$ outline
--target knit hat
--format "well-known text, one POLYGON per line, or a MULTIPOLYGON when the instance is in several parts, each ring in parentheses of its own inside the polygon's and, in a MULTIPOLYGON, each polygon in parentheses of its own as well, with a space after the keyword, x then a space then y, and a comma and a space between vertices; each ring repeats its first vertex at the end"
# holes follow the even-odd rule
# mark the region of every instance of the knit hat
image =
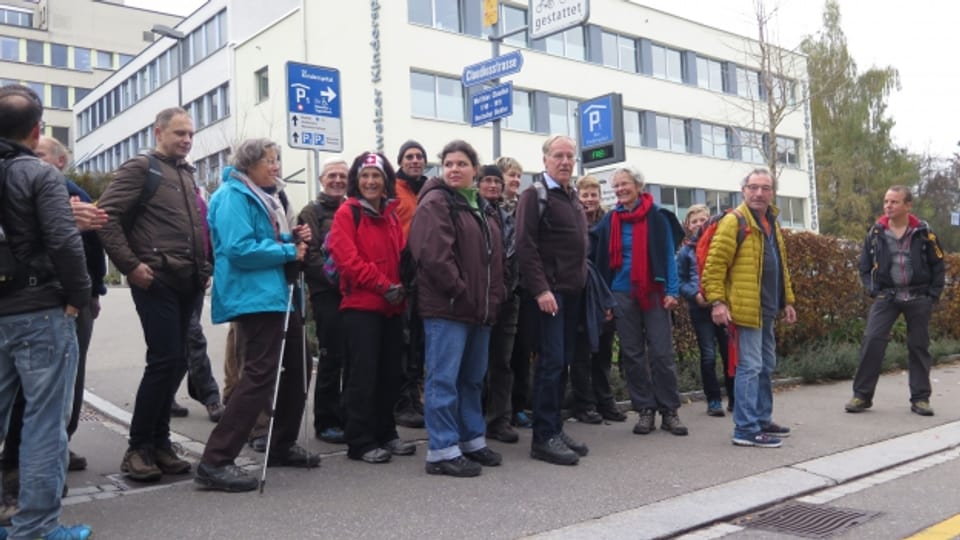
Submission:
POLYGON ((401 145, 397 159, 396 163, 398 167, 401 166, 403 159, 402 159, 407 150, 411 148, 418 148, 422 153, 426 162, 427 157, 427 153, 423 146, 418 142, 414 140, 408 140, 401 145))
POLYGON ((497 178, 502 187, 505 183, 504 178, 501 169, 496 165, 491 164, 489 165, 485 165, 481 167, 479 174, 477 178, 477 183, 481 179, 488 176, 492 176, 497 178))
POLYGON ((377 168, 386 179, 387 174, 383 163, 383 159, 376 153, 368 152, 364 157, 360 170, 367 168, 377 168))

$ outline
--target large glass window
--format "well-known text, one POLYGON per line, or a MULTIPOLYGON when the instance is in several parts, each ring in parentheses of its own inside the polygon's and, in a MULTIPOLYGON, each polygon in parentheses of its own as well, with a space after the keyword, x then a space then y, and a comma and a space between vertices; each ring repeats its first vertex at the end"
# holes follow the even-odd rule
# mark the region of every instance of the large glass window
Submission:
POLYGON ((725 159, 729 157, 728 154, 726 132, 726 127, 705 123, 701 123, 701 150, 703 155, 711 156, 725 159))
POLYGON ((681 221, 685 218, 687 211, 692 204, 693 196, 693 190, 688 188, 677 188, 665 186, 661 186, 660 195, 660 205, 674 212, 681 221))
POLYGON ((579 26, 545 38, 546 50, 549 53, 558 55, 577 60, 584 60, 586 57, 586 52, 583 27, 579 26))
POLYGON ((26 42, 26 51, 27 55, 26 62, 34 64, 44 64, 44 42, 27 39, 26 42))
POLYGON ((80 101, 90 93, 90 89, 78 87, 74 89, 75 97, 75 102, 80 101))
POLYGON ((574 137, 576 136, 576 113, 578 103, 573 100, 560 97, 550 96, 548 100, 549 112, 549 131, 553 134, 562 134, 574 137))
POLYGON ((625 109, 623 111, 623 121, 625 144, 629 146, 642 146, 642 137, 640 111, 625 109))
POLYGON ((52 126, 51 133, 52 137, 60 142, 65 146, 69 147, 70 144, 69 129, 68 127, 52 126))
POLYGON ((783 137, 777 137, 777 146, 778 162, 790 166, 795 167, 799 167, 798 152, 798 141, 795 139, 783 137))
POLYGON ((533 118, 530 93, 526 91, 514 89, 513 94, 513 114, 504 119, 504 127, 511 129, 526 131, 533 131, 532 118, 533 118))
POLYGON ((97 67, 101 69, 113 69, 113 53, 108 51, 97 51, 97 67))
POLYGON ((30 88, 40 97, 41 101, 45 106, 49 104, 45 96, 45 87, 44 83, 40 82, 26 81, 25 85, 30 88))
POLYGON ((53 43, 50 45, 51 51, 51 65, 60 68, 68 68, 68 49, 66 45, 53 43))
POLYGON ((408 0, 408 21, 456 32, 461 31, 460 14, 460 0, 408 0))
POLYGON ((464 105, 463 88, 459 79, 455 79, 414 72, 411 72, 411 110, 413 115, 461 122, 464 121, 464 105))
POLYGON ((657 139, 657 148, 664 150, 670 150, 678 152, 685 152, 688 150, 687 137, 687 128, 686 123, 683 119, 657 115, 656 119, 657 139))
POLYGON ((699 57, 697 59, 697 83, 699 87, 721 92, 723 91, 723 74, 722 63, 715 60, 699 57))
POLYGON ((682 60, 680 51, 668 48, 658 45, 651 45, 652 59, 652 70, 653 76, 659 78, 677 82, 682 82, 682 60))
POLYGON ((118 54, 119 66, 122 67, 128 63, 129 61, 133 59, 133 56, 127 54, 119 53, 118 54))
POLYGON ((759 74, 755 71, 746 69, 738 66, 736 70, 737 86, 737 95, 744 98, 753 99, 759 98, 760 94, 759 74))
POLYGON ((23 11, 0 6, 0 24, 4 24, 29 28, 33 27, 33 16, 31 12, 23 11))
POLYGON ((805 228, 805 203, 804 199, 792 197, 777 197, 777 205, 780 210, 778 218, 780 223, 783 227, 794 228, 805 228))
MULTIPOLYGON (((526 9, 501 3, 500 34, 513 31, 519 28, 526 28, 528 25, 526 9)), ((504 42, 518 47, 524 47, 528 46, 528 31, 525 31, 509 37, 504 40, 504 42)))
POLYGON ((711 215, 718 215, 736 206, 736 192, 731 192, 708 190, 706 193, 706 204, 710 210, 711 215))
POLYGON ((5 36, 0 36, 0 60, 9 61, 20 61, 19 44, 19 39, 5 36))
POLYGON ((602 60, 604 65, 632 72, 637 72, 636 49, 636 41, 632 38, 604 31, 601 35, 602 60))
POLYGON ((74 68, 78 70, 87 71, 91 71, 91 50, 83 47, 74 47, 74 68))
POLYGON ((735 130, 735 144, 739 147, 741 154, 741 160, 745 162, 757 164, 766 164, 763 136, 760 133, 742 129, 735 130))
POLYGON ((67 109, 69 108, 69 96, 68 87, 57 85, 51 85, 51 101, 50 105, 52 108, 67 109))

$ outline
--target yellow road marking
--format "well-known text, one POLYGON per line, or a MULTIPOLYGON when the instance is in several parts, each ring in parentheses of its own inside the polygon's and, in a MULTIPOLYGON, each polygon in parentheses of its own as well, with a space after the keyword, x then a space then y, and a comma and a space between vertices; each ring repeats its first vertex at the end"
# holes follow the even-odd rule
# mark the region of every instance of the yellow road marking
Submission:
POLYGON ((957 538, 960 534, 960 513, 950 518, 934 525, 909 537, 903 540, 947 540, 957 538))

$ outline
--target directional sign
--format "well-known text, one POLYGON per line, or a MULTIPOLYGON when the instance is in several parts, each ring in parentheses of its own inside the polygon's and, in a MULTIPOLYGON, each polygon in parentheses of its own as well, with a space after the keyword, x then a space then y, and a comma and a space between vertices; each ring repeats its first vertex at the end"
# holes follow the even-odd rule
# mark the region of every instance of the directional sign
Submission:
POLYGON ((589 0, 529 0, 529 8, 527 13, 531 15, 529 27, 530 39, 541 39, 579 25, 585 24, 589 18, 589 0))
POLYGON ((512 115, 512 96, 513 90, 512 81, 481 90, 471 96, 472 109, 471 125, 475 126, 512 115))
POLYGON ((523 63, 523 57, 519 50, 518 50, 487 60, 465 67, 462 74, 462 82, 465 87, 477 85, 508 75, 517 73, 521 70, 523 63))
POLYGON ((581 156, 581 161, 584 167, 594 167, 625 160, 625 152, 623 130, 623 124, 622 99, 620 94, 612 93, 579 103, 578 108, 581 156))
POLYGON ((338 152, 343 151, 340 85, 340 75, 338 69, 292 62, 286 62, 286 68, 288 119, 288 145, 294 148, 338 152))

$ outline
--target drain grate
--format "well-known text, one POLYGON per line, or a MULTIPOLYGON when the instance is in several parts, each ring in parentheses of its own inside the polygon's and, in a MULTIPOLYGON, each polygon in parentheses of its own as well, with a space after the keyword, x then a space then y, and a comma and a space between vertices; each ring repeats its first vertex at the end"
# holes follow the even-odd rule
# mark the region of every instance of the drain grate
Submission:
POLYGON ((739 519, 734 523, 740 526, 774 532, 787 533, 809 538, 821 539, 845 532, 878 516, 882 512, 871 512, 831 506, 794 502, 758 513, 749 515, 739 519))
POLYGON ((80 412, 79 419, 80 422, 98 422, 102 420, 102 417, 94 410, 83 405, 80 412))

